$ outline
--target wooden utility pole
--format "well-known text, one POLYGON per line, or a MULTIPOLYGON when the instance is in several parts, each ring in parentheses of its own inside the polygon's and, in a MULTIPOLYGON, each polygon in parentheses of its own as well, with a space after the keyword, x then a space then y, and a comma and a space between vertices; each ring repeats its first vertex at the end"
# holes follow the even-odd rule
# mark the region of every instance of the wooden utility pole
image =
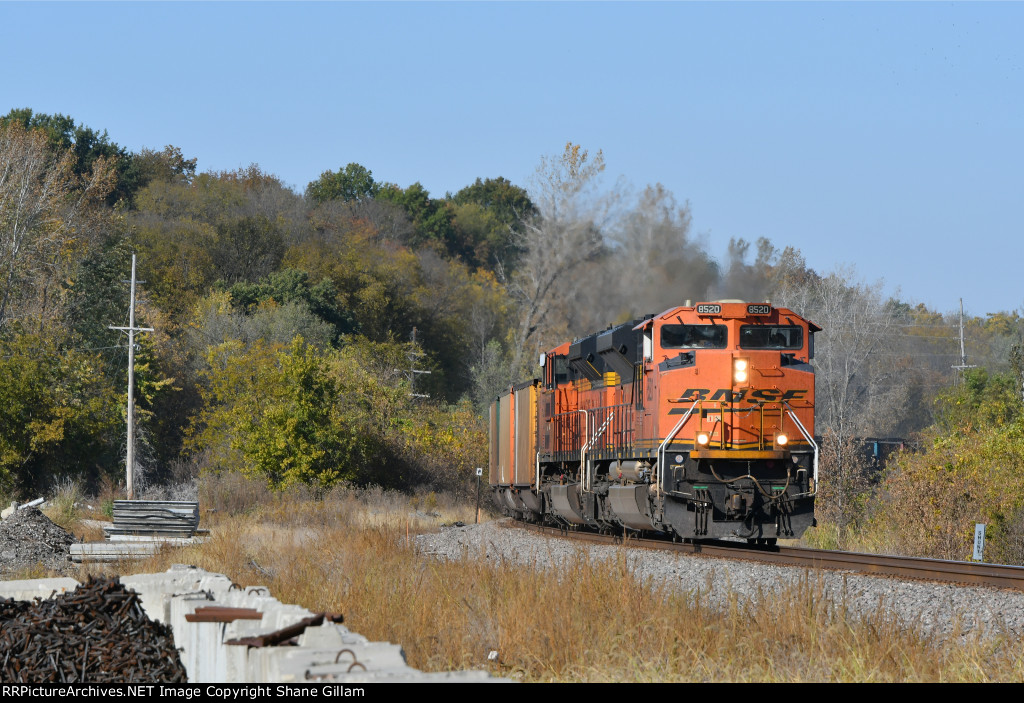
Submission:
POLYGON ((126 493, 129 500, 134 499, 133 473, 134 467, 134 365, 135 346, 134 337, 135 332, 154 332, 152 327, 141 328, 135 326, 136 257, 133 253, 130 286, 129 325, 125 327, 112 326, 108 328, 128 332, 128 349, 129 353, 128 364, 127 421, 126 493))

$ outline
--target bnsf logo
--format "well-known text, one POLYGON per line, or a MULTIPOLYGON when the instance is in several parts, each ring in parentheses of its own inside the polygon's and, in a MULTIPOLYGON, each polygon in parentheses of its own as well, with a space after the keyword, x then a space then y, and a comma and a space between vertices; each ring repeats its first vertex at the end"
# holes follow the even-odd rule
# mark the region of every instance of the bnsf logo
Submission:
POLYGON ((774 389, 763 389, 757 390, 743 389, 735 392, 729 389, 720 389, 713 391, 709 389, 697 389, 689 388, 679 397, 684 401, 693 401, 699 399, 703 401, 740 402, 745 401, 751 403, 785 401, 804 399, 809 391, 805 389, 799 389, 783 391, 774 389))

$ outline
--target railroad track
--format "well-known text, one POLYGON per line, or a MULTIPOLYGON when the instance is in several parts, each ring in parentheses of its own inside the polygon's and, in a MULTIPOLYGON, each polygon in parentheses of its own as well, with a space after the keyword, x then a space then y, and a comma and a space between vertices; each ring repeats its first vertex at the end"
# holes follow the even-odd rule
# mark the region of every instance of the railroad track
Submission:
POLYGON ((843 570, 875 575, 1002 588, 1024 591, 1024 567, 970 562, 950 561, 913 557, 905 557, 834 551, 784 546, 759 546, 721 541, 679 542, 618 536, 560 529, 523 523, 514 523, 518 526, 544 534, 606 544, 623 544, 628 546, 694 554, 707 557, 751 560, 757 562, 817 569, 843 570))

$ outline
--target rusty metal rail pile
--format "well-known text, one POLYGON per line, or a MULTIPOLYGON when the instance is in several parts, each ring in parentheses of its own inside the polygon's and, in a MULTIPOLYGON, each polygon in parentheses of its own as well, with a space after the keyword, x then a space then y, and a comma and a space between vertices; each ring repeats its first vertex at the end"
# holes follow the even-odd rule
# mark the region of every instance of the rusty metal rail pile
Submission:
POLYGON ((518 523, 524 527, 545 534, 604 544, 614 544, 694 554, 707 557, 741 559, 767 563, 817 569, 847 570, 860 573, 1020 590, 1024 592, 1024 567, 1004 565, 834 551, 782 546, 767 547, 721 541, 676 542, 575 531, 518 523))
POLYGON ((147 617, 137 594, 126 589, 115 579, 91 580, 72 591, 47 600, 21 601, 0 598, 0 681, 27 683, 53 682, 70 683, 81 682, 102 683, 129 681, 134 683, 187 682, 186 671, 179 658, 170 628, 147 617))

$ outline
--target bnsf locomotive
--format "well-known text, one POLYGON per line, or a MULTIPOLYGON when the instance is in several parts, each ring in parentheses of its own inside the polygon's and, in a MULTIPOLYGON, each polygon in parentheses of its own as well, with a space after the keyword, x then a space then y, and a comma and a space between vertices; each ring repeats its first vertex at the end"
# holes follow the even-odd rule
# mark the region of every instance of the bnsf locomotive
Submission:
POLYGON ((814 440, 814 404, 813 335, 821 328, 788 309, 736 301, 718 301, 678 307, 563 344, 541 355, 542 378, 513 386, 490 406, 490 484, 505 512, 523 520, 621 533, 624 529, 666 533, 676 538, 739 538, 762 543, 799 536, 812 524, 819 449, 814 440))

